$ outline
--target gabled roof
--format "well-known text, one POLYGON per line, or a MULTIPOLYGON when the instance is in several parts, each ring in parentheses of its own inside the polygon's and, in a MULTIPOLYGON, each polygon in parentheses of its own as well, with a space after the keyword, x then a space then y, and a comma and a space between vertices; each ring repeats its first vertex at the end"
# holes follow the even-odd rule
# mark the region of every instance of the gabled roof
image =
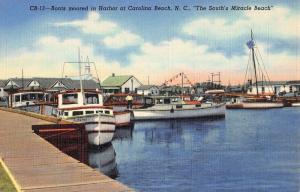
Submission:
POLYGON ((28 84, 29 86, 29 83, 33 80, 30 78, 12 78, 8 80, 6 84, 10 81, 12 81, 16 83, 19 87, 22 87, 22 84, 25 88, 28 84))
POLYGON ((154 85, 142 85, 136 89, 141 90, 147 90, 153 87, 157 87, 158 89, 158 86, 154 85))
POLYGON ((113 75, 108 77, 102 82, 101 86, 106 87, 117 87, 121 86, 125 83, 131 78, 134 76, 130 75, 121 75, 117 76, 113 75))

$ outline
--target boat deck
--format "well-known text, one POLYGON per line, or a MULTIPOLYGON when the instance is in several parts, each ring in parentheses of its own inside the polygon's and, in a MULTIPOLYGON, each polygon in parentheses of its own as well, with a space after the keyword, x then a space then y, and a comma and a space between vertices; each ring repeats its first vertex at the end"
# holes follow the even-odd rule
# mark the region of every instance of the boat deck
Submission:
POLYGON ((53 192, 60 191, 108 191, 106 192, 115 191, 124 192, 133 190, 122 184, 110 178, 61 152, 55 147, 37 135, 32 132, 32 125, 43 124, 47 124, 51 122, 15 113, 4 111, 0 109, 0 158, 6 168, 18 191, 30 191, 35 192, 44 191, 49 191, 53 192))

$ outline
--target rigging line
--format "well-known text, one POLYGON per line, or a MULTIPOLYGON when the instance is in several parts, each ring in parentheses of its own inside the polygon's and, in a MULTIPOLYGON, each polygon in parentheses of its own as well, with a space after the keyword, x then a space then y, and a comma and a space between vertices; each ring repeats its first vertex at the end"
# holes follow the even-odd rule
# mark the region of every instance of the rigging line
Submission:
POLYGON ((64 73, 65 63, 63 63, 62 72, 61 80, 62 79, 64 78, 64 73))
POLYGON ((249 65, 250 57, 251 53, 250 55, 250 50, 249 53, 247 65, 246 71, 244 79, 244 84, 246 84, 246 80, 248 72, 249 65))
MULTIPOLYGON (((261 68, 261 64, 259 63, 259 60, 257 54, 255 53, 255 56, 257 58, 257 61, 260 68, 260 69, 264 77, 264 70, 264 69, 267 76, 267 81, 266 82, 268 83, 269 87, 271 87, 271 91, 274 92, 274 90, 273 87, 271 86, 271 82, 265 67, 264 64, 263 64, 264 70, 261 68)), ((262 63, 263 63, 263 61, 262 58, 261 58, 262 63)), ((257 49, 259 51, 258 48, 257 49)), ((261 55, 260 56, 261 56, 261 55)), ((267 84, 266 85, 267 85, 267 84)))
POLYGON ((100 89, 101 87, 100 80, 97 70, 96 65, 97 64, 93 63, 94 65, 95 71, 97 78, 99 86, 100 89))
POLYGON ((262 61, 263 66, 264 68, 264 70, 267 76, 269 82, 270 80, 270 79, 267 71, 264 63, 259 49, 257 46, 258 53, 262 61))

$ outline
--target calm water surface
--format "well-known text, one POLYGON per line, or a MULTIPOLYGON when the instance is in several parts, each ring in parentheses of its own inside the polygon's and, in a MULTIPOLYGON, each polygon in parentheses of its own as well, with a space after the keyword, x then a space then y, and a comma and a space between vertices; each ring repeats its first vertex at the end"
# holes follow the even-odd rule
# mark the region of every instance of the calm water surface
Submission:
MULTIPOLYGON (((123 129, 117 131, 115 140, 109 150, 115 150, 114 162, 108 165, 112 167, 117 165, 118 175, 117 180, 139 191, 278 191, 282 192, 299 191, 300 187, 300 108, 282 108, 284 109, 260 110, 227 110, 226 118, 214 120, 188 120, 137 122, 132 129, 123 129)), ((97 154, 93 153, 94 159, 97 158, 97 154)))

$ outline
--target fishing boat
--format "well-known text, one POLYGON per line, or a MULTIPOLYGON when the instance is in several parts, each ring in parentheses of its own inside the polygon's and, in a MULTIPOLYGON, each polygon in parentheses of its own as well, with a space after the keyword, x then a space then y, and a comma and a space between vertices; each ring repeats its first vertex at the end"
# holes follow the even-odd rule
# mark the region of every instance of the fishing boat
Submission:
MULTIPOLYGON (((279 108, 284 107, 284 103, 276 98, 274 92, 273 87, 269 85, 270 80, 267 72, 264 67, 263 62, 260 62, 259 60, 260 53, 257 54, 256 51, 259 51, 254 40, 252 29, 251 32, 251 40, 246 43, 249 49, 249 55, 250 61, 248 64, 245 77, 249 77, 248 82, 249 90, 247 94, 243 94, 239 96, 233 97, 230 102, 226 104, 226 109, 264 109, 279 108), (254 84, 252 84, 252 77, 254 74, 254 84), (259 88, 259 84, 261 84, 260 90, 259 88), (255 86, 254 90, 251 89, 255 86), (260 82, 259 80, 260 77, 260 82)), ((262 60, 261 56, 260 60, 262 60)))
POLYGON ((224 117, 225 115, 225 103, 203 103, 199 102, 195 103, 186 102, 179 96, 155 96, 151 97, 145 97, 144 102, 144 106, 137 109, 133 109, 134 120, 145 120, 168 119, 190 118, 211 117, 215 117, 219 116, 224 117))
POLYGON ((112 140, 115 130, 115 117, 112 109, 104 108, 100 103, 101 98, 101 94, 96 92, 74 91, 66 91, 58 94, 58 117, 67 120, 74 122, 84 123, 88 134, 89 144, 94 145, 103 145, 110 142, 112 140))
POLYGON ((97 146, 107 144, 112 141, 115 130, 116 122, 114 114, 112 109, 105 108, 102 104, 103 102, 103 98, 100 92, 94 91, 84 91, 81 73, 81 63, 86 63, 81 61, 80 53, 80 49, 78 49, 78 62, 69 62, 72 63, 77 63, 79 68, 80 90, 65 91, 61 92, 57 95, 58 104, 57 111, 57 116, 63 119, 68 120, 74 122, 85 123, 85 128, 88 134, 88 140, 90 145, 95 145, 97 146))

